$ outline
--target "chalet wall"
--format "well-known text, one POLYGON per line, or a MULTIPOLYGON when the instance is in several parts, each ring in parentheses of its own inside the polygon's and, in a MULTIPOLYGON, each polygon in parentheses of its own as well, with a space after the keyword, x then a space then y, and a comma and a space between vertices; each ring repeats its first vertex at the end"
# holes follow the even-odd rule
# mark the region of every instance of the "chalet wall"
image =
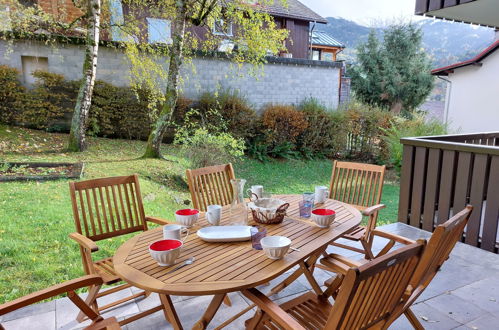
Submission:
POLYGON ((482 66, 468 66, 456 69, 446 78, 451 81, 451 86, 448 87, 446 120, 452 129, 464 133, 469 133, 497 131, 499 127, 499 104, 497 101, 497 95, 499 95, 499 86, 497 79, 499 72, 499 51, 496 51, 482 61, 482 66))
MULTIPOLYGON (((227 60, 203 57, 193 58, 192 64, 186 64, 183 71, 182 93, 186 96, 194 99, 204 92, 209 91, 214 91, 221 88, 237 90, 243 95, 258 109, 268 103, 282 103, 286 104, 297 103, 308 97, 315 97, 328 107, 337 108, 339 96, 340 63, 323 62, 299 59, 273 58, 264 67, 262 72, 251 75, 252 66, 244 64, 241 68, 227 60)), ((5 64, 17 68, 22 74, 23 66, 23 57, 39 57, 41 61, 48 60, 48 71, 61 74, 71 81, 81 78, 81 67, 83 59, 83 47, 73 45, 61 45, 55 48, 33 41, 17 41, 12 44, 8 44, 4 41, 0 41, 0 64, 5 64)), ((128 65, 125 57, 119 49, 101 47, 100 51, 97 75, 98 79, 120 86, 129 85, 128 65)))

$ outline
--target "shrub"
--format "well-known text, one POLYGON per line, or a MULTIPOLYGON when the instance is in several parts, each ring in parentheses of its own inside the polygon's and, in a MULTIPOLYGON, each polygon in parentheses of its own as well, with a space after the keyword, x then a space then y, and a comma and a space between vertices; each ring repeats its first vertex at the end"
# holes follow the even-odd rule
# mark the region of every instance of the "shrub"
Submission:
POLYGON ((383 139, 386 143, 388 152, 386 153, 384 161, 394 166, 394 167, 399 173, 401 168, 402 158, 403 146, 400 142, 400 139, 406 137, 413 137, 431 135, 443 135, 449 133, 446 125, 441 123, 435 119, 426 119, 424 115, 415 114, 412 119, 408 119, 400 117, 394 118, 391 122, 391 126, 387 129, 383 129, 385 135, 383 139))
POLYGON ((334 157, 340 152, 345 144, 344 117, 344 112, 331 112, 325 107, 318 103, 316 99, 310 98, 303 101, 298 107, 303 113, 308 124, 308 129, 304 130, 298 139, 299 143, 298 147, 305 158, 313 158, 334 157))
POLYGON ((345 112, 345 119, 343 129, 346 133, 346 141, 344 149, 344 158, 366 161, 377 162, 380 160, 380 154, 383 154, 385 147, 382 137, 384 134, 383 129, 389 128, 391 120, 395 117, 392 113, 382 109, 361 104, 353 101, 347 108, 345 112))
POLYGON ((13 124, 15 121, 19 111, 25 106, 25 95, 26 91, 18 79, 19 71, 13 68, 4 65, 0 65, 0 122, 8 124, 13 124))
POLYGON ((43 71, 36 71, 32 74, 36 79, 34 88, 27 93, 28 103, 17 119, 22 125, 38 129, 48 129, 59 121, 63 119, 65 113, 72 113, 78 92, 78 82, 66 81, 62 75, 43 71))
POLYGON ((294 106, 288 105, 269 105, 264 108, 262 119, 263 128, 266 130, 267 143, 273 147, 289 143, 294 144, 297 142, 297 138, 307 129, 308 123, 303 113, 297 110, 294 106))
POLYGON ((186 115, 183 125, 177 129, 175 136, 174 144, 181 145, 181 152, 189 161, 191 167, 196 168, 235 161, 244 155, 245 144, 243 139, 233 137, 230 133, 219 131, 210 131, 200 123, 191 119, 199 112, 195 110, 191 110, 186 115))
POLYGON ((238 138, 248 141, 254 137, 256 133, 258 116, 245 98, 240 95, 237 91, 224 90, 218 93, 206 93, 202 94, 198 102, 198 107, 203 120, 212 125, 218 126, 223 125, 229 133, 238 138))

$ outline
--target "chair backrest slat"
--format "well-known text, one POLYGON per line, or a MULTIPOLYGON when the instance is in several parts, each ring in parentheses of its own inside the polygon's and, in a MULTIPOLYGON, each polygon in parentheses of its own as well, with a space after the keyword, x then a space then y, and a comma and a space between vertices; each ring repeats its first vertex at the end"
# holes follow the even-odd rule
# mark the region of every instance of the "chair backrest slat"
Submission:
POLYGON ((147 230, 138 179, 137 175, 119 177, 96 179, 70 183, 70 191, 76 227, 77 232, 93 240, 99 240, 137 231, 147 230))
POLYGON ((352 268, 347 272, 326 324, 326 329, 366 329, 372 327, 383 328, 397 307, 403 304, 407 298, 405 294, 410 279, 420 261, 425 241, 418 241, 356 268, 352 268))
POLYGON ((186 173, 192 200, 194 208, 198 209, 202 211, 206 211, 207 206, 211 204, 227 205, 231 203, 233 197, 232 186, 230 182, 231 179, 235 179, 234 171, 231 163, 227 164, 201 168, 192 170, 188 169, 186 173))
POLYGON ((359 163, 344 162, 334 161, 330 185, 330 198, 350 204, 361 210, 373 205, 379 204, 381 201, 382 190, 385 170, 385 166, 359 163))
POLYGON ((416 271, 414 276, 411 281, 411 285, 415 288, 420 287, 418 291, 422 292, 436 275, 443 264, 449 257, 452 250, 462 236, 465 227, 473 210, 473 206, 467 206, 466 208, 456 214, 444 223, 437 226, 430 239, 423 255, 422 260, 416 271))

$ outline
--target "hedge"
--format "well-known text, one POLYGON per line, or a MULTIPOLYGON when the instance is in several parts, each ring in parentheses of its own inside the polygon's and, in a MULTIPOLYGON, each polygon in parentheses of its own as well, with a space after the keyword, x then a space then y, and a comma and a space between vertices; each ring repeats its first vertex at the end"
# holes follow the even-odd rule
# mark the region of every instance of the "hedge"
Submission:
MULTIPOLYGON (((191 109, 195 109, 195 116, 188 119, 198 121, 204 127, 225 131, 245 141, 247 154, 263 161, 271 157, 280 158, 315 158, 322 157, 384 163, 397 162, 391 153, 396 153, 393 125, 403 120, 384 110, 363 105, 355 102, 338 111, 331 111, 314 99, 308 99, 297 105, 268 104, 259 115, 244 97, 236 92, 227 90, 214 93, 204 93, 197 102, 180 96, 174 115, 174 122, 165 135, 165 142, 172 142, 177 127, 184 124, 185 114, 191 109)), ((36 83, 33 89, 27 89, 18 81, 19 71, 6 66, 0 66, 0 122, 53 131, 67 131, 78 91, 79 81, 66 81, 61 75, 45 72, 35 72, 36 83)), ((136 93, 128 87, 118 87, 102 81, 96 81, 88 125, 88 134, 113 138, 146 139, 156 115, 148 109, 148 90, 143 90, 136 93)), ((419 118, 416 124, 424 135, 424 122, 419 118)), ((432 123, 427 130, 434 132, 436 123, 432 123)))

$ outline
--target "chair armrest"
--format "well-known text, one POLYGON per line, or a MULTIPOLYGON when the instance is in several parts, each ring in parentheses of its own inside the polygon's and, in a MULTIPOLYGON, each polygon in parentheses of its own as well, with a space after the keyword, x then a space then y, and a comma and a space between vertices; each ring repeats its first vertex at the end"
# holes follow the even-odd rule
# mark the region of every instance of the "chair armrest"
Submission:
POLYGON ((378 204, 366 208, 362 213, 365 216, 370 216, 382 209, 386 207, 386 205, 382 204, 378 204))
POLYGON ((30 294, 6 303, 0 305, 0 315, 3 315, 18 309, 32 304, 68 292, 84 287, 95 285, 103 284, 102 278, 98 275, 88 275, 76 279, 70 280, 30 294))
POLYGON ((146 216, 146 221, 152 222, 161 225, 165 225, 170 223, 170 222, 161 218, 149 216, 146 216))
POLYGON ((281 326, 285 329, 291 330, 296 329, 300 330, 301 329, 305 330, 305 328, 296 320, 292 317, 279 306, 258 290, 254 288, 242 290, 243 295, 244 295, 254 303, 259 308, 265 312, 271 318, 281 326))
POLYGON ((387 232, 377 229, 376 228, 373 232, 374 235, 378 236, 395 241, 399 243, 405 244, 407 245, 415 243, 417 241, 412 240, 402 236, 387 232))
POLYGON ((82 235, 78 233, 74 232, 74 233, 69 234, 69 237, 76 241, 79 245, 91 251, 91 252, 95 252, 99 250, 99 249, 95 242, 85 236, 82 235))

